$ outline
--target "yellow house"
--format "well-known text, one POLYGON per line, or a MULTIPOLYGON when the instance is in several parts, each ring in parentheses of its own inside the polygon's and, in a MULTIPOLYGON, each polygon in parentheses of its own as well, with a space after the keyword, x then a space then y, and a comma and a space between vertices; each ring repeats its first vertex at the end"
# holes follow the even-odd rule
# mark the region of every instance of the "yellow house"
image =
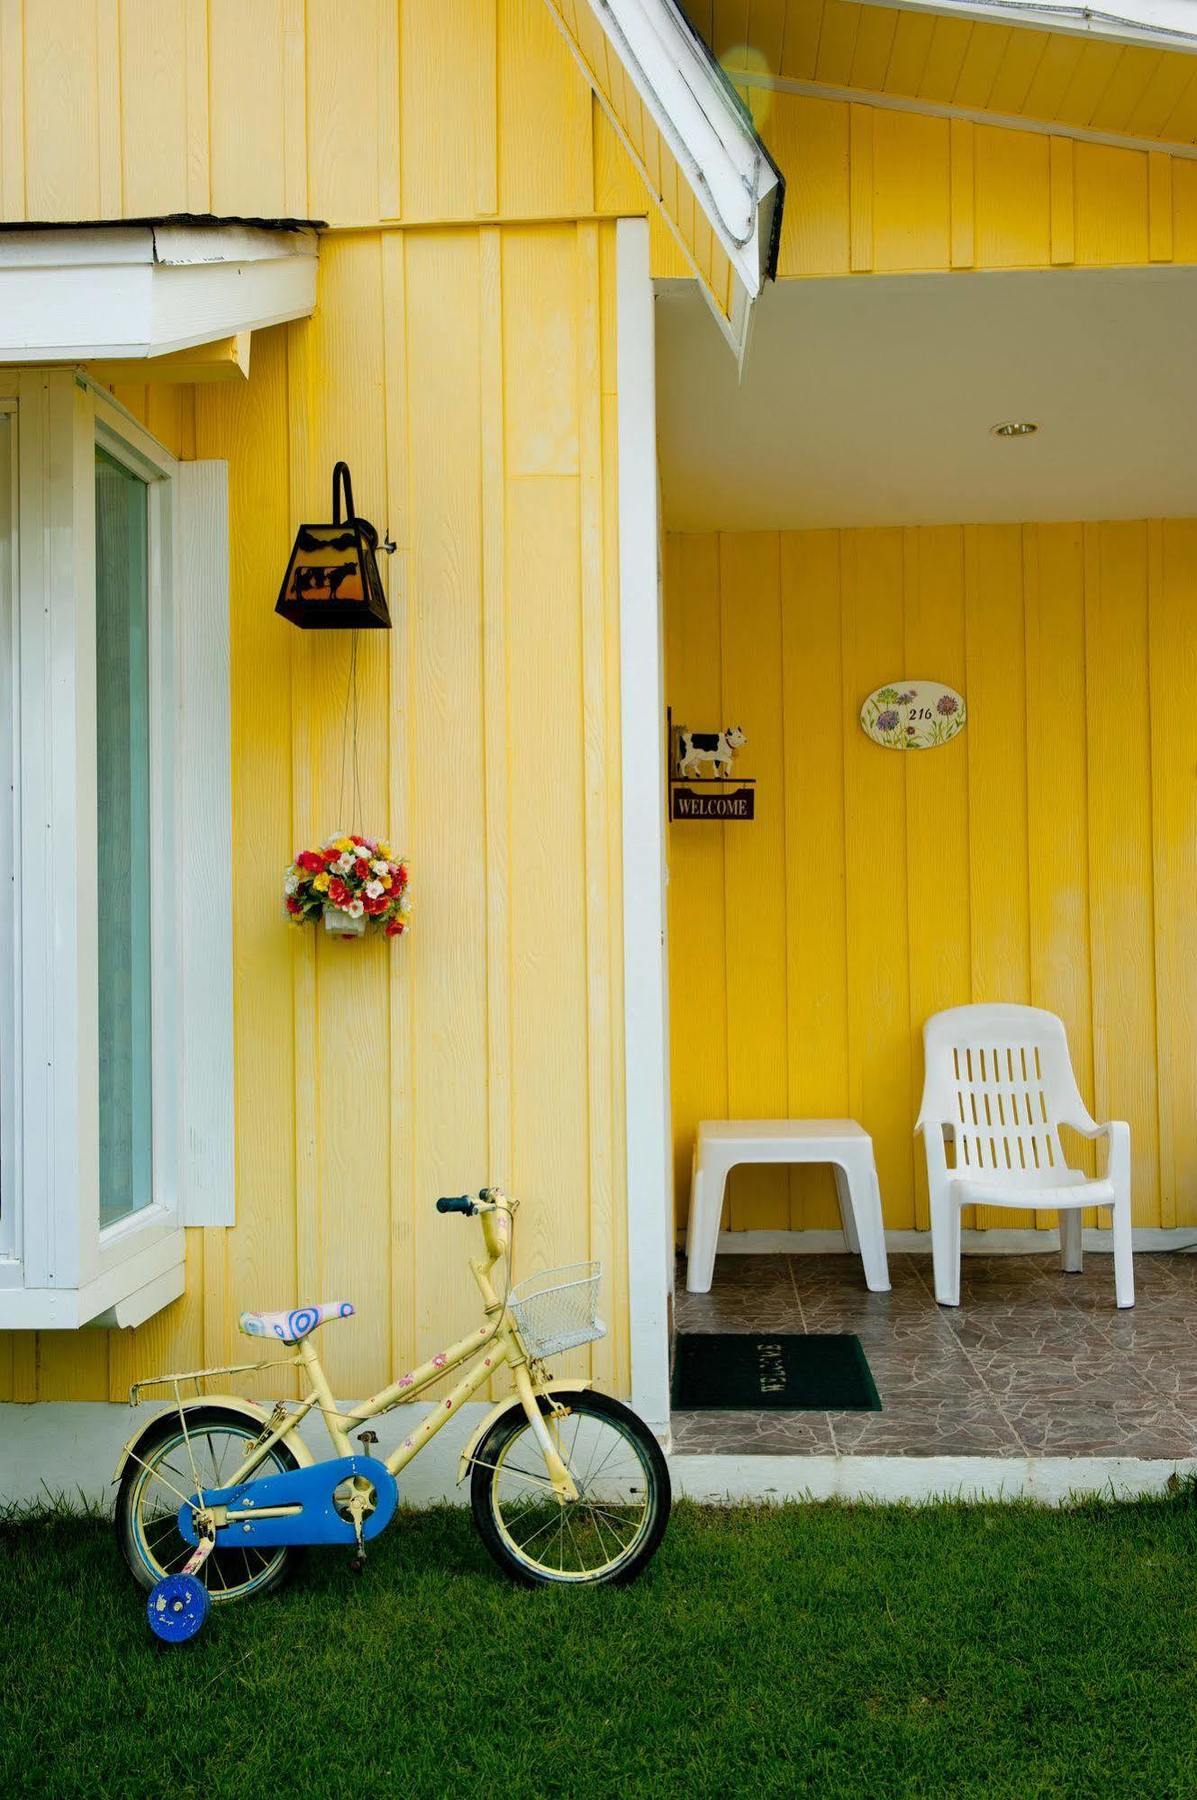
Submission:
MULTIPOLYGON (((1191 0, 1124 0, 1114 21, 1083 7, 833 0, 406 0, 16 0, 0 6, 0 809, 0 1132, 0 1494, 108 1482, 132 1383, 160 1371, 242 1362, 241 1311, 348 1297, 358 1316, 322 1346, 338 1393, 365 1396, 473 1322, 461 1231, 432 1211, 435 1196, 498 1183, 519 1197, 523 1269, 601 1258, 608 1337, 571 1360, 668 1435, 674 1263, 702 1119, 851 1115, 872 1135, 891 1246, 928 1232, 927 1188, 915 1139, 925 1017, 970 998, 1033 1002, 1062 1016, 1089 1103, 1131 1121, 1138 1249, 1196 1235, 1197 547, 1197 37, 1191 0), (299 525, 327 521, 338 460, 377 535, 390 631, 297 630, 273 610, 299 525), (282 879, 295 854, 347 830, 388 841, 411 865, 412 930, 352 939, 287 921, 282 879), (668 823, 669 717, 703 732, 742 723, 753 821, 668 823), (889 756, 859 729, 866 695, 919 676, 966 697, 966 730, 927 756, 889 756)), ((832 1243, 835 1191, 821 1172, 740 1169, 731 1181, 722 1241, 832 1243)))

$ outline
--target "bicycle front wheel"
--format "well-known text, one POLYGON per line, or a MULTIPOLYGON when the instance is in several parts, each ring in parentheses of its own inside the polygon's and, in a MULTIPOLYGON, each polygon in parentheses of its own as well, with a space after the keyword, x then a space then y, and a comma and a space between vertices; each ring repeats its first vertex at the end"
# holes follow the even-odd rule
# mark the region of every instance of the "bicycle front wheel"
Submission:
POLYGON ((638 1417, 619 1402, 595 1391, 584 1390, 541 1399, 545 1424, 577 1488, 578 1500, 561 1503, 553 1492, 538 1437, 521 1407, 515 1406, 497 1420, 475 1454, 471 1486, 472 1513, 481 1538, 498 1564, 514 1579, 527 1585, 627 1583, 642 1571, 658 1547, 669 1519, 671 1496, 667 1464, 656 1439, 638 1417), (562 1416, 551 1411, 555 1402, 566 1409, 562 1416))

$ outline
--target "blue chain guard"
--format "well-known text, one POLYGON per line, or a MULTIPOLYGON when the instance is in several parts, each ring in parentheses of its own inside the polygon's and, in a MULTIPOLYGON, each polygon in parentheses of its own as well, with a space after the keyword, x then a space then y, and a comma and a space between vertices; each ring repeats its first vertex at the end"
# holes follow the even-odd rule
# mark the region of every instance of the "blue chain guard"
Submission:
MULTIPOLYGON (((399 1500, 395 1478, 381 1461, 365 1455, 350 1456, 259 1478, 232 1487, 204 1491, 205 1508, 221 1506, 240 1512, 269 1507, 296 1506, 300 1510, 284 1517, 237 1519, 216 1529, 216 1547, 355 1546, 356 1540, 353 1524, 339 1515, 332 1498, 337 1487, 354 1476, 366 1477, 377 1491, 375 1509, 363 1519, 362 1536, 365 1542, 377 1537, 392 1520, 399 1500)), ((197 1495, 181 1504, 177 1523, 183 1539, 192 1546, 198 1543, 193 1514, 199 1507, 197 1495)))

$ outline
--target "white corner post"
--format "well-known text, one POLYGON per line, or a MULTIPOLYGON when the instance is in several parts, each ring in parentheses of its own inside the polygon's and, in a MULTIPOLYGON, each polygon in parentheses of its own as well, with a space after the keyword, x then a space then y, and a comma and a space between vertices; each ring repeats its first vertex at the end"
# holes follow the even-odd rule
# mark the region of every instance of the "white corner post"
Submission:
POLYGON ((668 1344, 673 1228, 672 1220, 666 936, 663 630, 661 609, 656 446, 654 319, 647 220, 628 217, 617 222, 617 362, 625 1069, 630 1334, 633 1407, 660 1436, 667 1434, 669 1418, 668 1344))

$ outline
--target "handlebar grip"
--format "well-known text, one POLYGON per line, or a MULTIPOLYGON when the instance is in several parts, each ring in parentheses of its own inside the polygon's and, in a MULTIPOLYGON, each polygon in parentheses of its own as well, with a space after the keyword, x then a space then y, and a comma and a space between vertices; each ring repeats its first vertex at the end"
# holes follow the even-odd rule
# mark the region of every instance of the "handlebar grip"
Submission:
POLYGON ((474 1211, 474 1203, 467 1194, 458 1196, 442 1196, 435 1202, 437 1212, 442 1214, 453 1213, 461 1213, 470 1216, 474 1211))

